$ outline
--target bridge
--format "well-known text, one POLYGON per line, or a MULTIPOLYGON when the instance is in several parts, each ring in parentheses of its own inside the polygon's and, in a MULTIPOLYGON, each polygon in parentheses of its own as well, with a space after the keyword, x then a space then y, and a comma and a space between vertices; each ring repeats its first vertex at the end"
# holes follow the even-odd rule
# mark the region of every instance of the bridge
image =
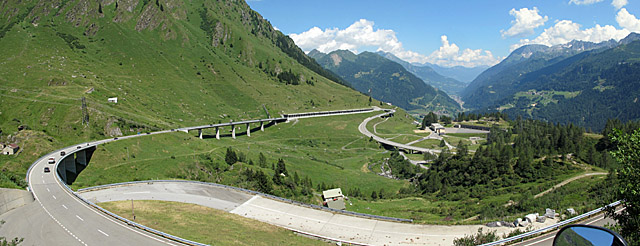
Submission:
MULTIPOLYGON (((160 181, 134 182, 138 186, 117 184, 94 188, 90 190, 76 192, 67 187, 89 163, 98 145, 120 140, 150 135, 169 133, 177 131, 199 131, 210 128, 231 127, 244 124, 259 124, 262 131, 267 124, 302 118, 369 112, 381 109, 372 108, 371 110, 356 110, 290 114, 280 118, 270 118, 258 120, 233 122, 181 128, 82 143, 60 149, 43 156, 32 164, 27 173, 28 188, 37 201, 0 215, 0 219, 7 221, 0 231, 4 235, 16 236, 25 238, 24 244, 73 245, 176 245, 180 244, 197 245, 201 244, 177 237, 130 221, 101 208, 93 202, 108 200, 127 199, 124 193, 116 191, 114 196, 108 195, 111 189, 148 189, 152 197, 178 197, 178 193, 163 194, 162 190, 154 189, 154 182, 164 182, 160 181), (54 167, 53 172, 43 173, 44 167, 54 167), (55 164, 47 164, 49 158, 55 158, 55 164), (100 196, 97 192, 101 190, 108 194, 100 196)), ((225 210, 286 228, 299 233, 334 241, 355 244, 383 244, 412 243, 427 244, 431 242, 452 242, 453 238, 474 233, 482 226, 456 226, 418 225, 394 222, 402 219, 375 216, 328 210, 253 191, 213 184, 205 184, 188 181, 164 181, 168 185, 175 185, 174 188, 187 189, 193 185, 215 187, 221 195, 208 198, 219 201, 212 206, 226 206, 218 208, 225 210), (287 224, 279 218, 285 218, 296 223, 287 224), (311 226, 319 223, 324 226, 311 226)), ((381 114, 367 118, 359 127, 360 131, 382 143, 415 151, 430 151, 426 149, 407 146, 379 138, 366 130, 366 123, 376 117, 387 117, 393 114, 395 110, 388 110, 381 114)), ((203 199, 202 194, 198 195, 191 194, 193 199, 203 199)), ((189 195, 187 191, 180 194, 189 195)))
POLYGON ((359 126, 358 129, 361 133, 368 137, 369 137, 378 142, 385 145, 395 147, 401 150, 404 150, 412 153, 414 152, 423 153, 427 152, 432 153, 440 153, 442 150, 423 148, 399 143, 389 140, 385 139, 374 134, 369 131, 366 126, 371 120, 382 117, 389 117, 395 114, 395 110, 391 109, 386 109, 384 113, 366 118, 359 126))

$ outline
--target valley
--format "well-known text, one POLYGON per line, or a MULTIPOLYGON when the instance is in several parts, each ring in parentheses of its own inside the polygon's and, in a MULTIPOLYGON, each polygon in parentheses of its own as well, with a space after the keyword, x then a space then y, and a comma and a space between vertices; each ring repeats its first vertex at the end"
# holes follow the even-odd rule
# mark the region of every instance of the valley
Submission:
POLYGON ((634 136, 640 128, 640 84, 640 35, 631 30, 605 41, 570 40, 560 44, 521 43, 506 54, 494 55, 488 50, 459 47, 444 35, 440 36, 442 46, 426 56, 409 50, 399 42, 393 29, 372 29, 373 22, 362 18, 347 29, 314 27, 305 32, 283 30, 254 10, 260 1, 107 0, 1 1, 0 6, 0 158, 0 188, 29 192, 35 198, 12 210, 0 211, 0 245, 13 237, 24 238, 24 244, 168 244, 255 245, 349 243, 370 245, 395 244, 461 244, 481 230, 496 234, 492 240, 468 244, 487 243, 548 226, 622 200, 621 190, 634 174, 632 154, 638 151, 634 136), (196 194, 204 204, 178 197, 196 194), (185 184, 215 185, 217 191, 185 184), (81 197, 104 192, 116 195, 81 197), (333 202, 343 203, 344 209, 332 207, 333 202))

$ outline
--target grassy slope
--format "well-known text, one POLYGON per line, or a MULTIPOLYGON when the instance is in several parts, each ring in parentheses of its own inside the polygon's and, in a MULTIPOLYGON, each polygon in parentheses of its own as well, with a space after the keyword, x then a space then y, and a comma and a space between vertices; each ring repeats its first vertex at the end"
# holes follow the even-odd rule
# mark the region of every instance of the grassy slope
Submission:
MULTIPOLYGON (((174 202, 156 201, 135 201, 134 205, 137 222, 149 227, 171 234, 202 243, 214 245, 275 245, 279 244, 294 245, 327 245, 327 243, 299 236, 285 229, 276 226, 246 218, 219 210, 192 204, 186 204, 174 202)), ((106 209, 126 218, 132 219, 130 201, 117 201, 98 204, 106 209)))
POLYGON ((125 134, 156 129, 164 129, 233 120, 250 119, 264 117, 263 104, 276 116, 282 112, 292 112, 363 107, 368 105, 368 98, 355 91, 320 76, 299 64, 276 47, 268 36, 252 35, 239 19, 240 10, 249 11, 243 2, 230 4, 207 1, 210 11, 208 15, 221 21, 229 34, 226 44, 212 47, 210 38, 200 27, 202 21, 199 14, 203 1, 167 1, 160 12, 153 2, 143 6, 141 0, 129 14, 124 0, 117 11, 114 3, 102 6, 103 16, 97 13, 98 6, 89 1, 78 0, 65 3, 44 1, 46 6, 59 5, 58 9, 43 10, 40 3, 9 3, 0 9, 0 14, 8 15, 17 6, 21 17, 25 16, 30 7, 37 5, 23 22, 14 15, 8 20, 15 21, 0 40, 0 128, 3 142, 17 142, 23 150, 19 156, 0 156, 1 168, 16 176, 22 176, 32 161, 46 152, 69 144, 106 137, 108 122, 115 120, 115 125, 125 134), (314 84, 286 85, 258 67, 260 62, 272 72, 277 68, 292 71, 314 82, 314 84), (161 24, 155 29, 135 30, 142 13, 154 13, 157 18, 151 20, 161 24), (9 139, 9 135, 15 136, 17 125, 25 125, 43 136, 9 139), (86 97, 90 119, 90 126, 82 126, 81 97, 86 97), (83 34, 93 23, 100 28, 93 36, 83 34), (69 44, 57 33, 75 36, 78 40, 69 44), (130 16, 129 21, 113 22, 115 16, 130 16), (107 97, 119 97, 118 104, 107 104, 107 97), (81 24, 76 28, 67 16, 79 19, 81 24), (87 14, 78 10, 85 3, 89 4, 87 14), (34 16, 38 16, 37 26, 30 24, 34 16), (93 93, 84 93, 91 88, 93 93))

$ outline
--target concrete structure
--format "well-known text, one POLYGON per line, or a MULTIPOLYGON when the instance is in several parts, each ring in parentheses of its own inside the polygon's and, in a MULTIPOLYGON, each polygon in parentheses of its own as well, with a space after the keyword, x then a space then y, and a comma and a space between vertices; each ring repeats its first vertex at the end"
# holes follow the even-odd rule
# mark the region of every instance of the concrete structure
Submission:
POLYGON ((19 146, 15 144, 7 144, 2 150, 2 154, 7 155, 12 155, 17 153, 19 149, 19 146))
POLYGON ((60 160, 56 170, 58 174, 65 183, 69 185, 73 183, 76 179, 79 173, 87 167, 96 148, 95 146, 91 146, 87 148, 83 148, 76 152, 67 154, 60 160))
POLYGON ((28 191, 24 190, 14 189, 0 188, 0 214, 3 214, 11 210, 22 206, 30 203, 34 201, 33 195, 28 191))
MULTIPOLYGON (((133 222, 125 220, 103 210, 92 203, 82 198, 63 183, 62 178, 58 172, 43 173, 43 167, 49 167, 47 160, 52 157, 60 158, 60 151, 65 151, 67 158, 75 163, 83 163, 82 154, 77 153, 84 151, 84 165, 88 164, 88 160, 86 150, 105 143, 148 135, 170 133, 177 130, 181 131, 198 130, 197 126, 179 129, 167 130, 95 141, 67 147, 47 154, 34 162, 27 173, 28 188, 38 202, 33 202, 0 215, 0 220, 8 221, 0 230, 0 236, 25 238, 24 245, 175 245, 174 237, 144 228, 133 222)), ((178 186, 172 188, 164 187, 155 191, 116 191, 118 195, 140 197, 147 199, 156 199, 155 193, 166 193, 175 199, 185 198, 181 201, 191 203, 184 195, 200 194, 202 200, 214 200, 208 204, 225 205, 214 199, 229 201, 231 207, 221 208, 235 214, 269 223, 303 234, 348 243, 381 245, 385 244, 452 245, 453 239, 464 235, 475 234, 481 225, 458 226, 426 225, 400 223, 356 217, 344 214, 349 212, 328 211, 328 208, 314 209, 307 205, 279 200, 269 195, 255 195, 245 202, 234 208, 242 199, 233 202, 228 194, 212 194, 210 190, 199 192, 199 188, 183 186, 188 182, 172 181, 182 183, 178 186)), ((58 159, 57 165, 66 165, 63 170, 72 169, 79 173, 77 166, 66 168, 71 161, 58 159)), ((380 116, 379 114, 364 121, 359 128, 366 125, 367 121, 380 116)), ((156 181, 145 181, 144 184, 152 185, 160 182, 156 181)), ((510 232, 500 229, 498 233, 502 234, 510 232)), ((228 190, 243 190, 228 186, 228 190)), ((192 242, 185 244, 193 245, 198 243, 192 242)))
MULTIPOLYGON (((384 145, 393 147, 413 153, 417 152, 418 153, 423 153, 427 152, 434 153, 440 153, 442 150, 424 148, 398 143, 378 136, 370 132, 366 127, 369 121, 381 117, 392 115, 396 112, 392 109, 385 109, 384 113, 366 118, 358 127, 358 130, 367 137, 373 138, 376 141, 384 145)), ((381 108, 377 110, 382 110, 381 108)))
POLYGON ((118 102, 118 98, 116 97, 112 97, 114 98, 108 98, 108 102, 111 103, 117 103, 118 102))
POLYGON ((325 205, 330 208, 335 209, 344 210, 346 209, 344 200, 344 196, 340 188, 334 188, 336 189, 332 189, 323 191, 323 195, 324 205, 325 205))
POLYGON ((431 130, 440 135, 446 134, 445 133, 445 128, 441 125, 438 123, 432 123, 430 127, 431 130))

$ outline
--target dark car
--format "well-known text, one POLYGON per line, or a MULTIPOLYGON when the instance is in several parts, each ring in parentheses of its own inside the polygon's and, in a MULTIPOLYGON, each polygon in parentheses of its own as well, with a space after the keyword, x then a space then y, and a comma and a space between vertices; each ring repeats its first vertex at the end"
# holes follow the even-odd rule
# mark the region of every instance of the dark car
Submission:
POLYGON ((81 149, 82 147, 81 146, 77 146, 77 149, 81 149))
POLYGON ((66 153, 63 151, 61 151, 60 154, 62 156, 64 156, 66 153))
POLYGON ((49 167, 45 167, 44 170, 45 173, 49 173, 50 171, 49 167))

